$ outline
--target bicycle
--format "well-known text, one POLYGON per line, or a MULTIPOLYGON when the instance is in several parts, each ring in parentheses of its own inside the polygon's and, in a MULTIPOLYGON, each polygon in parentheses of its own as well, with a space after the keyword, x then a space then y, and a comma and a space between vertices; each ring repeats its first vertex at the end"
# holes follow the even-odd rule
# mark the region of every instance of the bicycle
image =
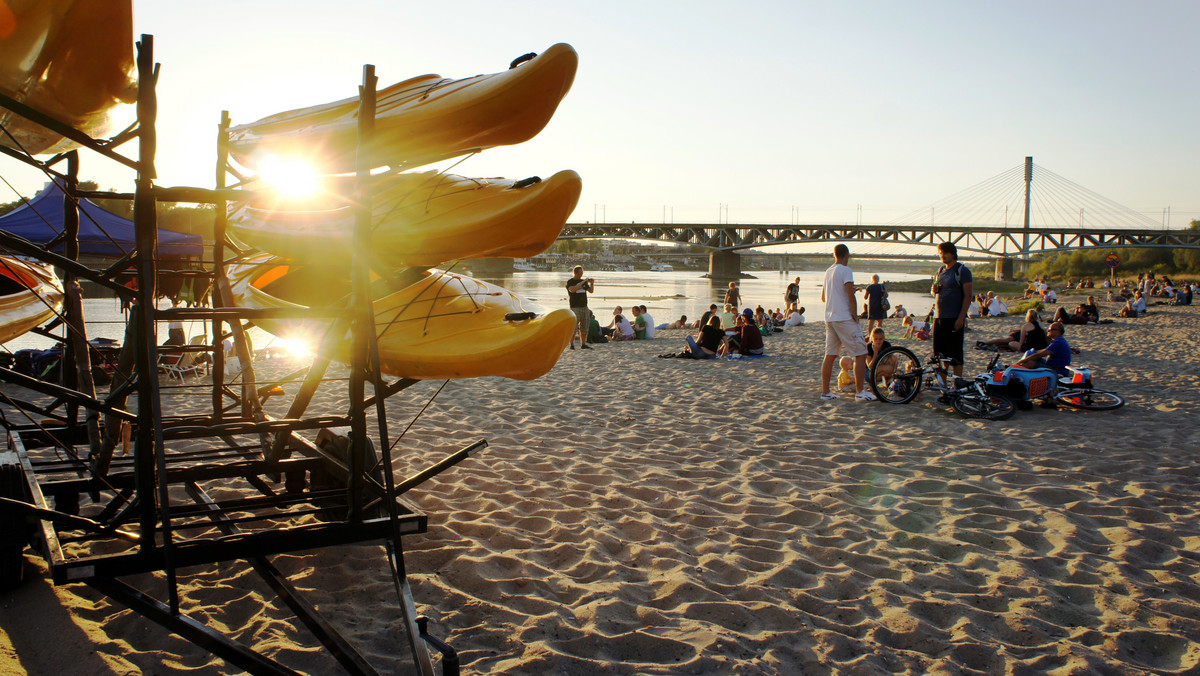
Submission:
POLYGON ((914 400, 923 388, 939 392, 938 401, 949 404, 959 414, 969 418, 1003 420, 1013 417, 1016 409, 1012 401, 1004 395, 987 391, 987 381, 991 374, 984 374, 971 379, 953 376, 948 372, 953 360, 939 355, 932 356, 933 366, 922 366, 915 354, 907 348, 893 346, 879 353, 869 371, 869 383, 878 400, 890 404, 905 404, 914 400), (890 374, 882 373, 890 367, 890 374))
POLYGON ((1018 408, 1030 409, 1032 400, 1040 399, 1053 405, 1059 404, 1083 410, 1112 410, 1122 407, 1126 401, 1117 393, 1093 388, 1090 368, 1082 366, 1067 366, 1068 375, 1064 376, 1051 369, 1043 367, 1028 368, 998 367, 998 362, 1001 355, 995 346, 979 345, 975 349, 996 352, 986 368, 987 376, 986 390, 1013 400, 1018 408))

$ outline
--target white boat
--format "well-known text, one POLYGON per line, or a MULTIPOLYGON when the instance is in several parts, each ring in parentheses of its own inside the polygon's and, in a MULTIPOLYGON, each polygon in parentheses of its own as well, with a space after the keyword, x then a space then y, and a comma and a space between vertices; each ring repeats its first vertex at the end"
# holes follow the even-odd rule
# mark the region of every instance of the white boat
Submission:
POLYGON ((521 271, 525 272, 536 271, 537 268, 532 264, 524 260, 514 260, 512 264, 513 271, 521 271))
POLYGON ((655 263, 650 266, 650 271, 667 272, 673 271, 673 267, 669 264, 665 263, 655 263))

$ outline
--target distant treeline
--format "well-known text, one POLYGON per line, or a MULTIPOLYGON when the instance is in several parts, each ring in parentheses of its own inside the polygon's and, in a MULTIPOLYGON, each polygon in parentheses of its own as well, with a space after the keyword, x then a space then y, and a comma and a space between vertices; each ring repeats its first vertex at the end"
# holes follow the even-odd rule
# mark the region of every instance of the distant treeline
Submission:
MULTIPOLYGON (((1062 253, 1042 258, 1030 266, 1028 276, 1048 275, 1052 280, 1099 278, 1109 277, 1110 269, 1104 261, 1108 254, 1115 252, 1121 260, 1115 274, 1119 277, 1127 277, 1150 271, 1162 274, 1200 274, 1200 249, 1182 249, 1117 248, 1113 249, 1093 249, 1062 253)), ((1200 230, 1200 220, 1192 220, 1190 230, 1200 230)))

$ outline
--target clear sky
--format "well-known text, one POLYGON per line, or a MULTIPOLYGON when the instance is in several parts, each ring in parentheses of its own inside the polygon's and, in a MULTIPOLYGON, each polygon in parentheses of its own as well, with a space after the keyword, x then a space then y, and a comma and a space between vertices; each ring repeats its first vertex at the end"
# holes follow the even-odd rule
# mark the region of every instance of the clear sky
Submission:
MULTIPOLYGON (((135 0, 135 32, 154 34, 160 75, 159 184, 213 186, 216 127, 221 110, 229 110, 236 125, 289 109, 354 96, 365 63, 374 63, 382 86, 425 72, 456 78, 504 70, 512 58, 562 41, 574 45, 581 57, 573 89, 546 130, 522 146, 489 150, 455 167, 455 174, 519 178, 573 168, 584 177, 584 194, 572 220, 662 222, 710 222, 727 218, 731 223, 856 222, 886 223, 1023 163, 1024 158, 1158 221, 1168 205, 1176 228, 1200 216, 1198 41, 1200 2, 1083 0, 891 2, 863 0, 719 3, 710 1, 476 2, 253 0, 135 0)), ((132 189, 132 181, 106 160, 85 154, 82 175, 116 189, 132 189)), ((41 180, 17 176, 17 185, 28 191, 41 180)))

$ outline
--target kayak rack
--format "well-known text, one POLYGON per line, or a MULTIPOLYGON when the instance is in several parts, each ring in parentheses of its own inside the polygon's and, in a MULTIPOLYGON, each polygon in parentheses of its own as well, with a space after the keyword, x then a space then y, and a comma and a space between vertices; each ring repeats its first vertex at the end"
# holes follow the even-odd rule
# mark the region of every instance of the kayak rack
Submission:
POLYGON ((241 669, 254 674, 287 674, 294 670, 235 641, 183 611, 179 579, 190 568, 243 559, 349 674, 377 674, 360 652, 307 602, 270 559, 275 554, 365 542, 381 542, 392 573, 414 668, 421 674, 435 674, 433 651, 439 654, 443 674, 457 674, 459 660, 452 647, 428 633, 428 619, 419 616, 406 573, 402 537, 427 531, 428 517, 403 494, 487 446, 482 438, 408 478, 394 480, 393 443, 388 434, 386 400, 419 382, 408 378, 387 382, 380 368, 369 285, 370 209, 368 144, 373 130, 376 82, 373 65, 364 66, 359 115, 358 211, 351 297, 335 306, 305 310, 253 311, 235 307, 224 267, 243 253, 225 237, 226 203, 246 181, 228 162, 229 114, 221 113, 216 189, 154 187, 158 65, 153 62, 153 36, 143 34, 137 46, 137 125, 107 141, 97 140, 2 94, 0 105, 136 171, 134 193, 117 196, 133 199, 137 249, 103 270, 78 261, 78 155, 75 149, 44 162, 1 145, 0 153, 41 169, 63 187, 68 206, 62 254, 0 231, 0 247, 53 264, 63 270, 66 294, 62 316, 52 324, 63 327, 64 336, 40 332, 65 341, 63 384, 47 383, 0 367, 0 381, 22 386, 49 403, 20 401, 0 391, 0 423, 6 430, 6 446, 0 450, 0 589, 18 584, 24 572, 24 550, 29 544, 45 559, 54 584, 85 584, 241 669), (278 385, 258 386, 245 322, 258 318, 300 316, 331 318, 326 341, 353 340, 346 413, 314 416, 306 411, 331 361, 320 355, 306 371, 285 417, 265 415, 261 401, 278 393, 278 385), (211 283, 214 307, 158 310, 155 305, 158 277, 156 204, 172 200, 215 204, 217 217, 211 268, 187 273, 211 283), (213 379, 205 414, 177 415, 165 411, 159 380, 156 323, 174 318, 201 320, 211 327, 212 343, 172 349, 210 355, 213 379), (108 394, 98 395, 93 379, 78 280, 89 280, 132 302, 124 340, 108 394), (226 381, 223 342, 229 338, 243 368, 231 383, 226 381), (157 593, 136 587, 124 577, 149 574, 157 593), (115 148, 136 138, 138 159, 127 158, 115 148), (120 283, 133 272, 136 290, 120 283), (227 188, 227 172, 240 182, 227 188), (373 434, 367 417, 375 413, 373 434))

